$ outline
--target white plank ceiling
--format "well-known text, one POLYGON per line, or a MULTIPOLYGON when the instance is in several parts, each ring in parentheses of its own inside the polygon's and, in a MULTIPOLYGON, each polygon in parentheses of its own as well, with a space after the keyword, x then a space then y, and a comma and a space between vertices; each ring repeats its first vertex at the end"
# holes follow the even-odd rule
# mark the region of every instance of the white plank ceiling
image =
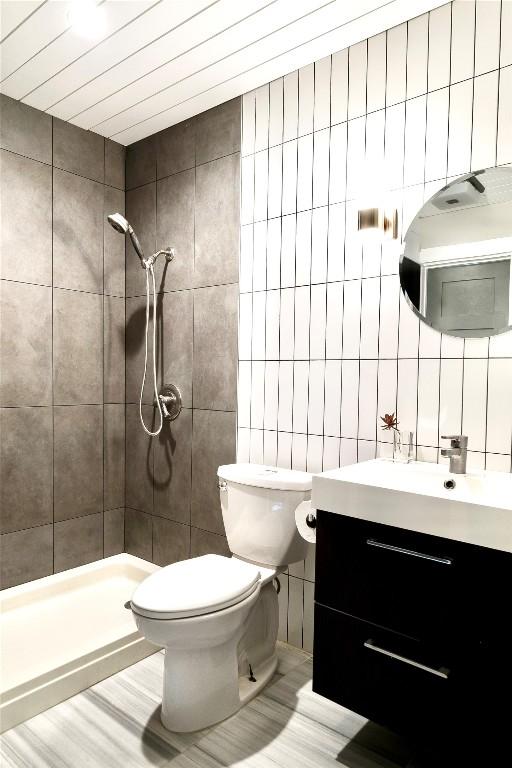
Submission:
POLYGON ((90 0, 91 10, 102 26, 95 36, 84 36, 73 15, 84 0, 1 0, 0 5, 0 92, 27 104, 127 145, 180 121, 433 8, 443 4, 443 0, 208 0, 90 0))

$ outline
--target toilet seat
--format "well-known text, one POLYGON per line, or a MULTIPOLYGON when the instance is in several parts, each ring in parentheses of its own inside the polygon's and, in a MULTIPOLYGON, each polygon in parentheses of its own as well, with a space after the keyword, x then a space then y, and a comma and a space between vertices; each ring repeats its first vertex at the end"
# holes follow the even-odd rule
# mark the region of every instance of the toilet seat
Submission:
POLYGON ((139 615, 155 619, 167 620, 194 617, 216 612, 241 602, 258 589, 261 578, 261 567, 244 561, 212 554, 174 563, 164 567, 144 580, 135 591, 131 601, 132 610, 139 615))

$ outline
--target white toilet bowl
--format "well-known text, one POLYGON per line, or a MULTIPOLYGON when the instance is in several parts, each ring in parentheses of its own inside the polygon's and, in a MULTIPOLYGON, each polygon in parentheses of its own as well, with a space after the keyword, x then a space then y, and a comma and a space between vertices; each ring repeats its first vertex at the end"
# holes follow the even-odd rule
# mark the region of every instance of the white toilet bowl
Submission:
POLYGON ((165 648, 164 679, 161 720, 169 730, 185 732, 203 729, 233 714, 271 679, 277 664, 278 604, 275 576, 290 564, 306 558, 306 545, 296 529, 294 512, 297 505, 310 496, 311 476, 306 473, 254 465, 241 464, 220 467, 218 472, 222 511, 228 542, 234 557, 229 558, 212 554, 175 563, 160 569, 139 585, 132 598, 131 605, 138 629, 147 640, 165 648))
POLYGON ((161 719, 165 727, 173 731, 185 732, 198 730, 228 717, 263 687, 274 672, 276 661, 273 651, 275 638, 265 654, 262 645, 249 657, 241 641, 250 625, 249 619, 253 613, 260 614, 265 601, 260 601, 261 590, 267 583, 275 596, 275 590, 271 582, 275 572, 237 559, 213 555, 206 555, 162 568, 142 583, 132 597, 132 610, 139 630, 146 639, 165 649, 164 681, 161 719), (256 678, 255 682, 248 680, 251 676, 256 678), (259 611, 253 611, 259 602, 259 611))

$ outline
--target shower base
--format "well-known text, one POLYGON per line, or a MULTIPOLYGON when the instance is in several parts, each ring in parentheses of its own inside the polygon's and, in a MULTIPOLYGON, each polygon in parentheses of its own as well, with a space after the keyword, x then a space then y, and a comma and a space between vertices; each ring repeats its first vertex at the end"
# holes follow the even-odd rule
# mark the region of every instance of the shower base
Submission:
POLYGON ((137 630, 131 612, 124 607, 138 584, 159 567, 126 553, 114 556, 21 585, 0 591, 0 733, 157 651, 155 646, 145 641, 137 630))

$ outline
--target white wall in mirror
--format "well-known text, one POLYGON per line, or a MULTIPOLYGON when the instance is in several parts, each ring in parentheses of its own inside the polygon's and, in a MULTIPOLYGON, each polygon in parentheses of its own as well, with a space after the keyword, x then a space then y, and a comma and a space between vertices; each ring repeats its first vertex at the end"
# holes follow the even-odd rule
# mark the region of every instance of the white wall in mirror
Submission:
POLYGON ((403 256, 399 270, 401 287, 413 306, 428 325, 444 333, 465 338, 492 336, 512 328, 512 274, 511 264, 512 244, 512 168, 507 165, 484 169, 458 177, 438 191, 418 211, 404 236, 403 256))
MULTIPOLYGON (((463 432, 469 436, 469 467, 510 472, 512 428, 512 334, 467 340, 442 335, 420 322, 399 293, 398 265, 401 243, 363 244, 356 234, 359 181, 376 169, 374 182, 384 189, 387 201, 399 209, 402 234, 422 204, 450 180, 468 171, 512 162, 512 3, 455 1, 244 95, 243 112, 238 419, 238 459, 317 471, 372 458, 391 441, 391 434, 378 429, 378 415, 397 411, 401 427, 415 432, 418 460, 439 461, 440 434, 463 432)), ((307 563, 292 567, 281 592, 281 636, 295 644, 311 648, 314 565, 312 556, 307 563)))

